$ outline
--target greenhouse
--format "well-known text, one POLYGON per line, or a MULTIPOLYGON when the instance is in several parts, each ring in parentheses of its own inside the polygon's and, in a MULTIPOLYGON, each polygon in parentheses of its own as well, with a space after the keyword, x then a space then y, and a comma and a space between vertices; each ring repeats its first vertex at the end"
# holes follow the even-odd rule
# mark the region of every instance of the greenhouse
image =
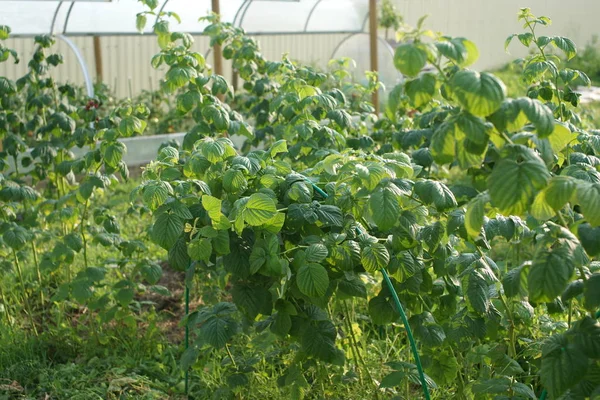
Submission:
POLYGON ((0 344, 0 399, 404 399, 600 399, 600 48, 595 21, 600 5, 590 0, 569 5, 557 0, 505 1, 501 2, 425 0, 0 0, 0 344))

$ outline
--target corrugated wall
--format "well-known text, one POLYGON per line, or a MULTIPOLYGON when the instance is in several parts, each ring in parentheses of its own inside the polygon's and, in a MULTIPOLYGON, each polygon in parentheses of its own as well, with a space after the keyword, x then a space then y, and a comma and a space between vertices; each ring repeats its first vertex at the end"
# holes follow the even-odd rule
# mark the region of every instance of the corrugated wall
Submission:
MULTIPOLYGON (((100 38, 102 57, 103 76, 104 82, 116 90, 117 96, 123 97, 138 93, 142 90, 156 88, 165 71, 153 69, 150 64, 151 57, 159 51, 155 36, 108 36, 100 38)), ((326 65, 335 47, 346 35, 332 34, 330 35, 297 35, 261 36, 257 38, 260 43, 262 52, 268 59, 277 60, 285 53, 290 53, 290 57, 314 64, 326 65)), ((27 62, 34 51, 33 38, 17 38, 6 41, 7 47, 17 50, 21 59, 20 64, 6 63, 0 64, 0 75, 15 79, 25 74, 27 70, 27 62)), ((75 56, 66 43, 58 39, 52 50, 64 55, 64 64, 54 69, 53 75, 58 81, 83 84, 84 78, 75 56)), ((95 61, 92 37, 72 37, 71 40, 78 46, 86 61, 90 72, 95 78, 95 61)), ((194 50, 205 54, 209 48, 209 39, 202 36, 195 36, 194 50)), ((225 76, 231 78, 231 64, 225 61, 225 76)), ((212 56, 208 55, 207 63, 212 63, 212 56)))
MULTIPOLYGON (((521 31, 520 24, 516 22, 516 14, 520 7, 530 6, 534 13, 550 16, 554 22, 552 26, 543 30, 544 34, 558 34, 570 37, 581 47, 600 31, 596 20, 600 12, 600 0, 571 0, 567 8, 562 0, 394 0, 407 23, 414 24, 421 15, 430 14, 426 26, 452 36, 464 36, 474 41, 480 49, 480 60, 475 67, 485 69, 501 65, 515 57, 524 54, 516 43, 511 49, 512 55, 504 53, 504 40, 511 33, 521 31)), ((118 97, 128 96, 130 91, 135 94, 142 90, 155 88, 164 71, 154 71, 150 65, 150 58, 159 51, 154 36, 113 36, 101 38, 103 61, 104 81, 116 90, 118 97)), ((263 36, 258 37, 264 55, 272 60, 280 59, 283 53, 289 53, 291 58, 325 66, 336 46, 346 35, 335 34, 331 35, 297 35, 263 36)), ((19 77, 26 73, 27 61, 33 51, 33 39, 12 39, 6 42, 8 46, 17 50, 23 61, 17 65, 6 63, 0 64, 0 76, 19 77)), ((66 44, 58 40, 55 49, 65 56, 65 63, 53 73, 59 81, 83 84, 83 77, 75 57, 66 44)), ((94 65, 93 38, 89 37, 77 37, 71 39, 78 45, 87 61, 90 72, 95 76, 94 65)), ((208 50, 208 38, 196 36, 195 49, 203 53, 208 50)), ((228 79, 231 75, 230 66, 225 63, 225 74, 228 79)), ((368 55, 368 48, 363 52, 368 55)), ((212 62, 210 55, 207 62, 212 62)))

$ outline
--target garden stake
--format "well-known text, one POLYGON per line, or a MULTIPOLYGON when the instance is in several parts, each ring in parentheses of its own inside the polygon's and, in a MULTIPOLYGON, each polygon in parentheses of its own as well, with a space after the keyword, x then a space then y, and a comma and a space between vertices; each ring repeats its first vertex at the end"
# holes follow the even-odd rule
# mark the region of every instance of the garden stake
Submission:
MULTIPOLYGON (((185 286, 185 315, 187 316, 189 313, 189 288, 186 281, 185 286)), ((185 392, 187 398, 189 395, 189 368, 185 370, 185 392)), ((185 350, 187 350, 189 346, 189 326, 186 320, 185 331, 185 350)))
MULTIPOLYGON (((393 299, 405 327, 417 368, 422 387, 423 393, 426 400, 430 400, 430 395, 428 387, 415 340, 403 307, 401 303, 394 287, 385 268, 381 268, 381 272, 388 288, 392 294, 393 299)), ((328 197, 327 193, 322 190, 306 177, 304 177, 312 186, 315 191, 324 198, 328 197)), ((361 233, 359 229, 357 229, 358 233, 361 233)))

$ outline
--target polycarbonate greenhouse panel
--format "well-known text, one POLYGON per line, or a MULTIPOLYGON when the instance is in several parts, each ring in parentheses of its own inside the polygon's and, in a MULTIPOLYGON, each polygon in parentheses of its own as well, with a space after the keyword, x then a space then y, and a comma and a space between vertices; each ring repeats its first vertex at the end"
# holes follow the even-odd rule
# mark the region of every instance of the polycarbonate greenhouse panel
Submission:
MULTIPOLYGON (((82 0, 76 1, 30 0, 10 1, 0 0, 0 25, 10 25, 14 36, 28 36, 42 34, 89 35, 131 35, 138 34, 135 24, 137 14, 147 9, 138 0, 82 0)), ((363 32, 368 15, 368 0, 221 0, 220 4, 222 20, 244 28, 249 34, 336 33, 345 32, 350 33, 363 32)), ((174 23, 173 30, 201 34, 207 24, 197 20, 211 12, 211 0, 159 0, 158 10, 171 11, 177 13, 181 18, 181 24, 174 23)), ((145 31, 150 34, 153 22, 150 16, 145 31)))

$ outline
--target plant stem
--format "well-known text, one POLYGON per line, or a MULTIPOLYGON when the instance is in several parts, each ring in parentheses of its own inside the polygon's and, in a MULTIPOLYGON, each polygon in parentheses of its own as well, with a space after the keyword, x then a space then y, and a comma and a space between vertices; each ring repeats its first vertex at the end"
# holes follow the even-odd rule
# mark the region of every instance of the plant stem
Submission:
POLYGON ((81 218, 80 225, 80 234, 82 238, 83 246, 83 250, 84 264, 87 269, 88 267, 87 246, 87 242, 84 230, 87 214, 89 200, 86 200, 81 218))
POLYGON ((35 244, 35 240, 32 239, 31 244, 34 262, 35 267, 39 285, 40 285, 40 301, 43 308, 44 303, 45 303, 42 278, 38 259, 36 246, 35 244))
POLYGON ((348 313, 342 308, 343 318, 344 323, 348 332, 348 336, 350 343, 350 348, 353 355, 355 366, 356 364, 356 370, 358 375, 359 381, 362 385, 363 381, 362 376, 360 369, 360 366, 358 358, 358 349, 355 348, 353 340, 351 336, 352 326, 350 322, 348 313))
POLYGON ((27 296, 21 267, 18 258, 16 251, 13 248, 12 251, 19 280, 21 285, 23 301, 31 323, 35 336, 39 336, 33 317, 32 310, 30 306, 29 301, 27 296))
POLYGON ((10 328, 14 327, 14 319, 12 318, 11 317, 8 306, 8 303, 1 285, 0 286, 0 298, 2 301, 4 308, 4 312, 9 325, 12 327, 10 328))
MULTIPOLYGON (((375 399, 379 400, 379 388, 375 382, 361 354, 358 346, 358 342, 354 334, 351 323, 348 319, 350 337, 352 342, 355 346, 358 358, 358 361, 360 361, 367 376, 370 381, 375 384, 375 399)), ((344 300, 343 305, 345 309, 345 313, 348 317, 350 315, 349 310, 345 301, 344 300)))
POLYGON ((499 297, 502 303, 506 310, 509 321, 509 356, 512 358, 516 357, 516 339, 515 335, 514 316, 511 309, 510 309, 506 300, 502 294, 500 294, 499 297))
POLYGON ((228 355, 235 369, 237 369, 237 365, 233 356, 231 352, 228 344, 225 344, 225 348, 228 355))
POLYGON ((20 174, 18 166, 18 160, 16 155, 13 156, 13 158, 15 167, 15 171, 17 178, 20 174))

